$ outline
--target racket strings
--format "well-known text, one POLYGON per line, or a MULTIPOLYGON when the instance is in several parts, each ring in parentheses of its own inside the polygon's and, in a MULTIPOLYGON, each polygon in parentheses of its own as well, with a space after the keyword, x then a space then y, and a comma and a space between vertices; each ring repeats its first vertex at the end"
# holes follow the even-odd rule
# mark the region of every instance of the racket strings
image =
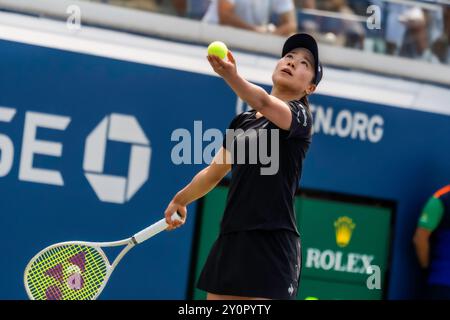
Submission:
POLYGON ((32 265, 28 269, 26 273, 26 284, 33 299, 40 300, 84 300, 93 299, 96 295, 101 287, 105 279, 108 267, 108 263, 96 248, 84 245, 74 244, 68 244, 55 247, 45 251, 33 261, 32 265))

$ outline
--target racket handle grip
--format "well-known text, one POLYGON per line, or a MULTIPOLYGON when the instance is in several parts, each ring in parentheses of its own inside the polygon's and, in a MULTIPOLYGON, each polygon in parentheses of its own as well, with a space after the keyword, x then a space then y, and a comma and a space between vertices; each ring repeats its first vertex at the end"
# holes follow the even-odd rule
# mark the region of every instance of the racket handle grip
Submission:
MULTIPOLYGON (((135 234, 132 238, 133 242, 136 244, 142 243, 151 237, 165 230, 168 226, 167 221, 166 223, 165 217, 157 222, 146 228, 135 234)), ((181 215, 177 212, 175 212, 171 217, 172 221, 177 220, 182 220, 182 219, 181 215)))

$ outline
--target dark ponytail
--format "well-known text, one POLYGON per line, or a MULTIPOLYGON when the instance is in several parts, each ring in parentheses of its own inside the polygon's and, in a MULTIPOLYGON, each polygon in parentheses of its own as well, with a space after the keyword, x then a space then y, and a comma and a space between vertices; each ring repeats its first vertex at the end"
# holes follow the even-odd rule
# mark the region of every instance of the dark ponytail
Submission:
POLYGON ((304 96, 300 99, 300 101, 309 111, 309 103, 307 95, 306 95, 304 96))

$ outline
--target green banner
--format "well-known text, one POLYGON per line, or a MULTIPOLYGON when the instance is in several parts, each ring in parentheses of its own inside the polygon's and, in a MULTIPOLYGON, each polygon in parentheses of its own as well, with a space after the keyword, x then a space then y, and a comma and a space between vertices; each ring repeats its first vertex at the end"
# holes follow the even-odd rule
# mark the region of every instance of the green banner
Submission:
MULTIPOLYGON (((311 196, 297 195, 295 205, 298 227, 301 235, 302 247, 302 272, 298 299, 382 299, 385 291, 385 281, 389 254, 392 210, 388 207, 370 204, 356 204, 352 201, 330 200, 323 196, 311 196)), ((195 288, 196 283, 211 248, 218 236, 221 219, 224 211, 228 189, 224 186, 218 186, 204 197, 202 208, 197 217, 197 229, 198 237, 194 247, 196 252, 193 271, 195 273, 192 296, 195 299, 206 299, 206 293, 195 288)))
POLYGON ((383 289, 389 251, 391 222, 391 210, 387 208, 314 198, 298 197, 296 201, 296 207, 297 221, 302 241, 302 268, 301 287, 298 298, 302 299, 311 296, 321 299, 381 299, 383 295, 383 289))

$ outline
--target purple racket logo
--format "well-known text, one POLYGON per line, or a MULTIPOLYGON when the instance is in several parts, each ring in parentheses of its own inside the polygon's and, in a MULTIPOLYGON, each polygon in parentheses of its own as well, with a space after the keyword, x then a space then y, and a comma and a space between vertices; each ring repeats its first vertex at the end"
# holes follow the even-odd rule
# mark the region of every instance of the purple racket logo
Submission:
POLYGON ((65 267, 61 263, 49 269, 44 274, 53 278, 59 282, 59 285, 53 285, 49 286, 46 290, 46 296, 47 300, 61 300, 63 297, 61 286, 65 283, 67 287, 71 290, 81 290, 84 285, 84 280, 82 274, 85 270, 85 252, 81 252, 67 259, 69 265, 65 267))
POLYGON ((83 288, 84 281, 82 276, 78 273, 73 273, 67 280, 67 284, 71 290, 79 290, 83 288))

